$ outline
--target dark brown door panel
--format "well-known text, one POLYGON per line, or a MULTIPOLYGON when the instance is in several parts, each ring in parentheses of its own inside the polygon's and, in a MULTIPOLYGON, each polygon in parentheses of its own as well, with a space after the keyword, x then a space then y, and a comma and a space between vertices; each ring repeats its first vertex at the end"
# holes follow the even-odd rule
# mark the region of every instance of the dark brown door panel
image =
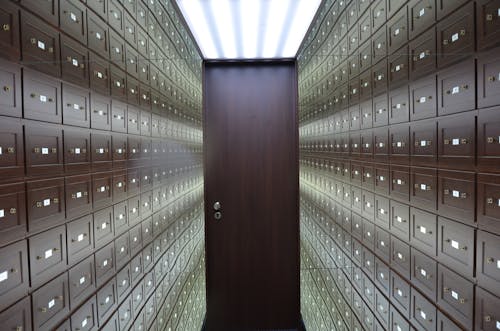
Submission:
POLYGON ((23 131, 23 126, 19 120, 6 118, 2 118, 0 122, 0 174, 2 177, 1 181, 11 181, 24 176, 24 154, 23 131))
POLYGON ((479 227, 488 231, 500 234, 500 176, 491 174, 483 174, 479 173, 477 180, 477 220, 479 227))
POLYGON ((20 56, 19 31, 19 9, 16 5, 9 2, 4 2, 0 11, 0 24, 2 25, 2 29, 0 31, 0 54, 4 57, 15 61, 19 60, 20 56))
POLYGON ((476 36, 479 50, 489 48, 498 44, 500 35, 499 32, 500 16, 498 10, 500 7, 500 2, 497 0, 481 0, 477 2, 476 15, 476 28, 477 34, 476 36))
POLYGON ((476 197, 475 186, 476 174, 471 172, 454 171, 438 170, 438 213, 441 215, 452 218, 471 225, 475 223, 475 207, 476 197))
POLYGON ((498 57, 499 48, 498 48, 486 53, 479 55, 477 62, 477 98, 478 108, 500 105, 500 61, 498 57))

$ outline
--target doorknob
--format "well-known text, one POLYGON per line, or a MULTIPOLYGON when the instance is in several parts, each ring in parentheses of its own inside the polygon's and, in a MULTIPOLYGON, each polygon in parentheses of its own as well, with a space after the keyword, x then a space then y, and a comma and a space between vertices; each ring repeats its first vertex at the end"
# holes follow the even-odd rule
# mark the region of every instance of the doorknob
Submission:
POLYGON ((220 220, 222 218, 222 214, 220 210, 221 208, 221 203, 217 201, 217 202, 214 203, 213 208, 215 210, 214 217, 216 220, 220 220))
POLYGON ((213 207, 215 211, 219 211, 221 208, 221 206, 220 201, 219 203, 218 201, 214 203, 213 207))

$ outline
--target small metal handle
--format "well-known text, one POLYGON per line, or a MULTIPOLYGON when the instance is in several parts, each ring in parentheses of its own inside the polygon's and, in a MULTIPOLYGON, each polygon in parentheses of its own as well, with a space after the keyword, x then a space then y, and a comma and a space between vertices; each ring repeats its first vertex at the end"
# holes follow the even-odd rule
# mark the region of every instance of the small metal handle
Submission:
POLYGON ((220 211, 216 211, 214 214, 214 218, 217 220, 220 220, 222 217, 222 213, 220 211))

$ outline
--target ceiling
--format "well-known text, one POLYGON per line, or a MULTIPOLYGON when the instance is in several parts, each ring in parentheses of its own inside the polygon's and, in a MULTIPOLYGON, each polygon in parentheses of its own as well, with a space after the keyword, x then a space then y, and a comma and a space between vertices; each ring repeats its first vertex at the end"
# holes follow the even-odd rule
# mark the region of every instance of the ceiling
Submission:
POLYGON ((299 47, 319 7, 321 0, 176 0, 179 7, 205 59, 227 59, 231 60, 295 58, 299 47))

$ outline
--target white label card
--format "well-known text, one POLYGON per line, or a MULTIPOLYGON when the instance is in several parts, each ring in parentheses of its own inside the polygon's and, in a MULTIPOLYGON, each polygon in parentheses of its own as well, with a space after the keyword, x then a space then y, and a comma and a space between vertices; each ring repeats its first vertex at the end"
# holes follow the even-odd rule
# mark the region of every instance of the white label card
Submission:
POLYGON ((453 190, 452 192, 452 196, 456 198, 460 197, 460 192, 456 190, 453 190))
POLYGON ((5 216, 5 212, 4 209, 0 209, 0 218, 3 218, 5 216))
POLYGON ((0 147, 0 155, 2 155, 3 154, 2 147, 0 147))
POLYGON ((451 240, 451 245, 453 248, 458 250, 459 248, 459 242, 455 241, 456 240, 451 240))
POLYGON ((452 92, 452 94, 458 94, 460 92, 460 88, 458 86, 454 86, 456 87, 453 87, 452 92))
POLYGON ((83 241, 84 237, 84 234, 79 234, 77 238, 78 243, 79 242, 83 241))
POLYGON ((107 266, 108 264, 108 260, 107 259, 103 261, 103 267, 107 266))
POLYGON ((427 275, 427 274, 426 270, 422 269, 421 268, 420 272, 422 276, 426 277, 427 275))
POLYGON ((71 11, 70 16, 71 20, 75 22, 77 21, 77 16, 73 13, 71 11))
POLYGON ((51 200, 49 199, 44 199, 43 202, 43 206, 45 207, 50 206, 51 202, 51 200))
POLYGON ((456 138, 452 139, 452 145, 456 146, 459 145, 460 145, 460 139, 456 138))
POLYGON ((497 260, 497 268, 500 269, 500 260, 497 260))
POLYGON ((76 194, 76 198, 81 198, 83 196, 82 192, 77 192, 76 194))
POLYGON ((40 101, 45 103, 46 101, 47 103, 47 97, 43 95, 40 95, 39 100, 40 98, 40 101))
POLYGON ((85 283, 86 278, 85 277, 81 277, 79 281, 80 285, 84 283, 85 283))
POLYGON ((44 155, 48 155, 49 153, 49 149, 44 147, 43 146, 41 150, 43 156, 44 155))
POLYGON ((422 97, 419 99, 420 103, 425 103, 427 99, 426 97, 422 97))
POLYGON ((425 15, 425 8, 422 8, 419 12, 419 17, 421 17, 425 15))
POLYGON ((459 296, 458 293, 452 290, 451 292, 451 296, 456 300, 458 301, 459 300, 459 296))
POLYGON ((107 227, 107 223, 102 223, 101 226, 102 229, 106 229, 107 227))
POLYGON ((39 40, 37 44, 38 48, 43 49, 41 50, 45 50, 46 46, 45 48, 45 43, 39 40))
POLYGON ((72 65, 76 67, 80 64, 79 63, 76 59, 72 59, 72 65))
POLYGON ((500 330, 500 321, 496 321, 496 329, 499 330, 500 330))
POLYGON ((86 326, 87 324, 87 318, 86 318, 82 321, 81 326, 82 328, 86 326))
POLYGON ((47 250, 46 250, 44 254, 45 258, 46 259, 50 258, 53 254, 53 250, 51 249, 47 250))
POLYGON ((422 226, 420 228, 420 232, 424 234, 428 233, 427 232, 426 227, 422 226))
POLYGON ((51 309, 55 304, 55 300, 53 299, 49 301, 48 304, 48 308, 51 309))
POLYGON ((2 282, 8 279, 8 271, 3 271, 5 272, 1 272, 0 275, 0 282, 2 282))
POLYGON ((454 42, 458 40, 459 39, 459 35, 460 34, 456 33, 454 34, 453 34, 451 38, 452 42, 454 42))
POLYGON ((422 309, 420 312, 420 316, 425 320, 426 320, 426 314, 422 309))

